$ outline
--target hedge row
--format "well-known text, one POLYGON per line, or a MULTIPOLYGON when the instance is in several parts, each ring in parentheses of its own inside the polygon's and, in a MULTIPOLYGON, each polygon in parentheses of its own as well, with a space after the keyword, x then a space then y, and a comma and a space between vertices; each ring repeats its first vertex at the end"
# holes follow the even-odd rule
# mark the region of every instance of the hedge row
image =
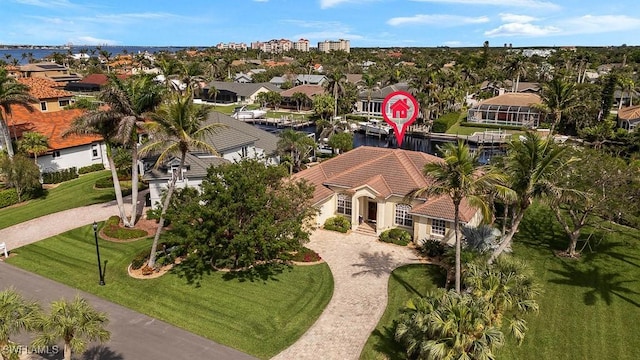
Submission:
POLYGON ((330 218, 325 221, 324 228, 327 230, 337 231, 343 233, 347 233, 348 230, 351 229, 351 225, 350 221, 346 217, 340 216, 337 216, 330 218))
POLYGON ((79 176, 75 167, 71 168, 54 172, 46 172, 42 174, 43 183, 48 184, 55 184, 74 179, 79 176))
POLYGON ((412 240, 412 235, 408 232, 402 229, 396 228, 386 230, 380 234, 379 239, 384 242, 404 246, 408 245, 412 240))
POLYGON ((16 190, 13 188, 9 189, 3 190, 0 191, 0 208, 2 208, 13 205, 18 203, 18 198, 16 190))
POLYGON ((453 112, 444 115, 435 120, 432 127, 432 132, 437 133, 444 133, 455 124, 457 123, 460 118, 460 112, 453 112))
POLYGON ((504 125, 496 124, 477 123, 473 122, 463 121, 464 122, 460 122, 460 126, 465 127, 480 127, 490 129, 515 130, 526 130, 526 128, 519 126, 504 125))
POLYGON ((98 164, 93 164, 88 166, 82 167, 78 169, 78 174, 84 174, 92 172, 100 171, 105 169, 103 164, 101 163, 96 163, 98 164))

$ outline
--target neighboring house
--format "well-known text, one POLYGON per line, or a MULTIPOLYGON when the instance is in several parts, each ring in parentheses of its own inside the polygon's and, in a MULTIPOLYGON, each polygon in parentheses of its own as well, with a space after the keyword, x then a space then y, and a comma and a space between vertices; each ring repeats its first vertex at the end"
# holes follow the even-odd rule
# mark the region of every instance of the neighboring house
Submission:
MULTIPOLYGON (((183 187, 187 185, 195 187, 199 186, 206 175, 206 169, 210 166, 230 162, 239 161, 245 158, 255 158, 263 160, 266 164, 278 164, 277 145, 279 138, 275 135, 260 129, 254 126, 232 118, 226 115, 215 112, 210 114, 206 124, 213 123, 225 124, 225 128, 218 129, 214 134, 208 135, 205 141, 215 148, 219 156, 214 156, 208 153, 198 152, 192 152, 188 154, 183 171, 183 176, 179 177, 178 186, 183 187)), ((162 191, 166 188, 167 182, 171 177, 171 171, 176 170, 179 164, 179 158, 174 158, 156 169, 152 169, 156 159, 150 158, 144 161, 146 171, 143 179, 149 180, 151 204, 160 201, 162 191)))
POLYGON ((217 91, 217 95, 215 95, 215 101, 218 103, 224 103, 253 104, 256 100, 257 95, 262 92, 267 92, 271 91, 280 92, 282 90, 269 83, 236 83, 217 81, 213 81, 204 87, 202 97, 203 100, 213 100, 214 98, 213 93, 210 97, 209 91, 213 86, 217 91))
POLYGON ((506 93, 501 95, 482 101, 472 107, 468 111, 467 121, 470 122, 515 126, 521 126, 531 128, 537 128, 539 124, 540 118, 544 115, 532 105, 541 104, 541 99, 537 94, 525 93, 506 93))
POLYGON ((252 77, 250 74, 246 74, 242 72, 238 73, 234 76, 234 82, 239 83, 251 83, 252 81, 252 77))
MULTIPOLYGON (((67 84, 65 89, 71 91, 92 92, 96 92, 101 90, 109 81, 109 77, 104 74, 89 74, 79 81, 67 84)), ((126 79, 128 77, 125 75, 117 75, 118 78, 122 80, 126 79)))
POLYGON ((382 116, 382 103, 386 96, 395 91, 406 91, 411 92, 409 85, 406 83, 399 83, 392 85, 390 85, 380 89, 365 89, 359 92, 358 96, 358 100, 356 104, 356 113, 367 116, 382 116), (371 101, 369 104, 369 96, 371 96, 371 101))
POLYGON ((640 105, 636 105, 629 107, 623 108, 618 111, 617 118, 617 123, 618 127, 626 130, 630 132, 635 131, 640 127, 640 105))
POLYGON ((362 74, 346 74, 346 81, 349 83, 355 84, 358 86, 359 86, 362 80, 363 76, 362 74))
POLYGON ((31 113, 21 107, 13 107, 12 112, 10 131, 12 136, 20 139, 24 132, 36 132, 48 137, 49 150, 44 154, 37 156, 38 164, 42 172, 53 172, 74 167, 79 168, 100 163, 109 168, 106 156, 106 148, 101 137, 89 135, 70 135, 66 137, 61 136, 70 126, 74 119, 83 114, 83 110, 77 109, 52 112, 35 112, 31 113))
POLYGON ((278 88, 282 88, 282 87, 285 83, 289 82, 293 85, 295 85, 296 77, 298 76, 291 74, 287 74, 283 76, 276 76, 272 78, 269 82, 269 83, 278 88))
POLYGON ((491 92, 495 96, 501 95, 508 92, 527 93, 539 93, 541 90, 540 84, 535 82, 518 82, 517 90, 512 91, 514 85, 511 80, 506 80, 501 82, 493 82, 485 81, 481 83, 480 90, 482 92, 491 92))
POLYGON ((314 97, 318 95, 325 94, 326 90, 324 86, 318 85, 300 85, 290 89, 282 91, 281 94, 283 100, 280 106, 281 108, 296 109, 297 111, 297 105, 298 105, 293 97, 294 93, 304 93, 308 97, 310 101, 301 105, 301 110, 310 110, 312 107, 312 102, 314 97))
POLYGON ((33 104, 33 107, 43 112, 49 112, 62 110, 73 102, 73 94, 67 91, 58 88, 58 83, 55 82, 46 78, 33 77, 31 78, 19 78, 17 81, 29 87, 29 92, 31 95, 39 100, 39 105, 33 104))
POLYGON ((614 102, 613 107, 618 108, 627 106, 631 106, 634 101, 638 99, 639 95, 633 88, 630 92, 626 91, 616 90, 614 92, 614 102))
POLYGON ((39 63, 33 63, 20 66, 21 76, 27 78, 35 77, 46 78, 54 81, 62 86, 66 85, 67 83, 81 80, 81 78, 78 74, 72 73, 66 67, 53 62, 41 62, 39 63))
POLYGON ((322 85, 326 83, 328 78, 324 75, 314 75, 300 74, 302 75, 297 75, 295 79, 294 85, 301 85, 305 84, 312 85, 322 85))
MULTIPOLYGON (((445 196, 429 199, 415 199, 409 203, 405 202, 405 195, 413 189, 427 187, 431 181, 424 176, 422 171, 426 163, 443 161, 442 159, 425 153, 405 150, 362 146, 295 174, 293 179, 304 179, 316 186, 312 202, 320 210, 315 220, 320 227, 329 217, 340 216, 347 217, 351 222, 353 230, 378 234, 385 230, 396 227, 409 231, 416 242, 425 239, 438 239, 450 243, 453 239, 454 208, 451 200, 445 196)), ((460 220, 462 224, 475 225, 479 224, 482 218, 480 211, 471 207, 465 199, 460 205, 460 220)))

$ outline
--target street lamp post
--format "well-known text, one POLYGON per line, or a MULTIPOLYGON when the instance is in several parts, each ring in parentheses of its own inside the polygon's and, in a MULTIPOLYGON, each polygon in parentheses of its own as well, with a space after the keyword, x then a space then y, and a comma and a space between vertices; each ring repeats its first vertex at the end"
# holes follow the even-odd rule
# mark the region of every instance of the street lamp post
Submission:
POLYGON ((94 220, 93 224, 93 228, 95 241, 97 257, 99 274, 99 285, 101 286, 105 285, 104 278, 101 265, 101 262, 99 249, 98 238, 97 233, 98 225, 94 220))

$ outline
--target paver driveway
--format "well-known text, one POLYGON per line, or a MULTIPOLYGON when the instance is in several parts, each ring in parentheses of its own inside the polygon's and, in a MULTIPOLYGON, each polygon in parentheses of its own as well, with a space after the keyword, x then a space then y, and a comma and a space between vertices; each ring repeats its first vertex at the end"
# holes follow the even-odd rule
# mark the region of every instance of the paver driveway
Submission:
POLYGON ((329 304, 315 324, 293 345, 279 354, 273 359, 334 359, 339 360, 358 359, 364 344, 382 316, 387 304, 387 290, 390 273, 400 265, 421 262, 412 249, 379 242, 375 237, 356 233, 346 235, 324 230, 316 230, 311 237, 311 242, 306 246, 319 253, 328 264, 334 277, 334 294, 329 304))

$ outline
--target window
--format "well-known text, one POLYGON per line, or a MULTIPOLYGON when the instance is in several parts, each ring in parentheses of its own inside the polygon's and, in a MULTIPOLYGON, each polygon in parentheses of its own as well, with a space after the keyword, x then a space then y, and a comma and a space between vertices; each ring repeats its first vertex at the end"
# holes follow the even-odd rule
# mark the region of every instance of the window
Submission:
POLYGON ((59 105, 60 107, 64 107, 69 106, 70 102, 69 100, 59 100, 59 105))
POLYGON ((92 156, 93 158, 97 158, 98 156, 98 145, 96 144, 92 144, 91 146, 92 156))
POLYGON ((405 226, 409 227, 413 226, 412 217, 409 213, 411 210, 411 206, 404 204, 398 204, 396 205, 395 216, 395 222, 396 224, 405 226))
POLYGON ((443 236, 445 235, 446 229, 446 223, 444 220, 434 219, 432 220, 431 233, 432 235, 443 236))
POLYGON ((243 146, 241 149, 241 155, 244 159, 245 158, 248 156, 248 148, 247 146, 243 146))
POLYGON ((337 211, 339 214, 350 215, 352 214, 352 203, 351 198, 349 195, 343 194, 338 194, 337 205, 337 211))
POLYGON ((42 102, 40 103, 41 111, 47 111, 47 104, 46 102, 42 102))
POLYGON ((60 156, 60 151, 53 151, 52 154, 52 158, 55 158, 53 159, 60 157, 61 155, 60 156))

